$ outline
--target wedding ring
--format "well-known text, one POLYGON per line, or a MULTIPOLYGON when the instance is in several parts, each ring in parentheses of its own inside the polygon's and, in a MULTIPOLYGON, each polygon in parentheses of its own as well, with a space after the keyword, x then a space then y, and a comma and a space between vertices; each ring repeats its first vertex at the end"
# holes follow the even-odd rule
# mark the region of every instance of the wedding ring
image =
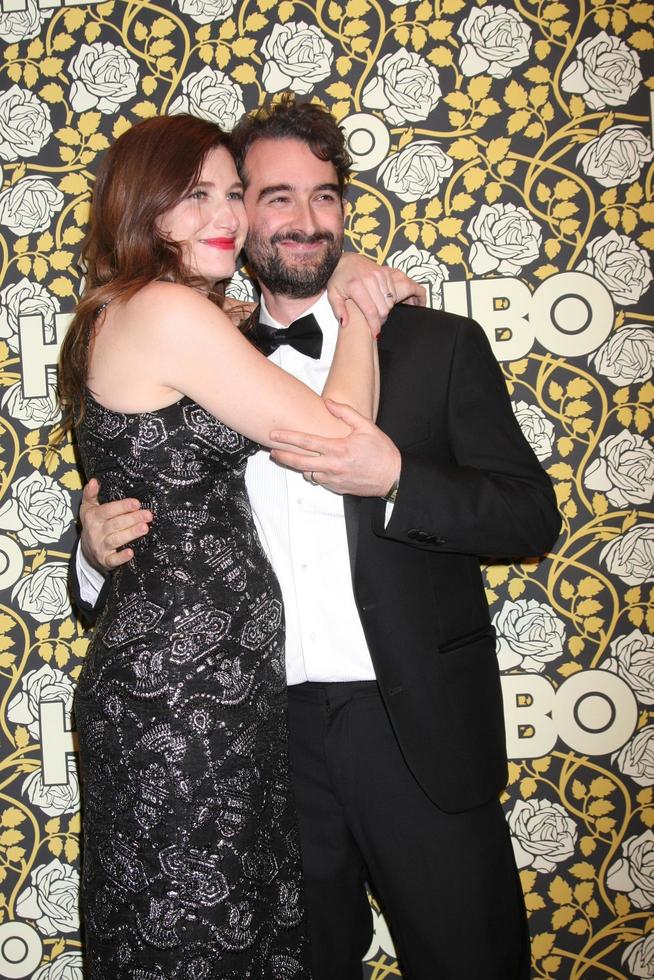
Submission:
POLYGON ((313 470, 312 472, 311 470, 309 479, 312 484, 314 485, 318 485, 317 481, 315 479, 315 474, 313 470))

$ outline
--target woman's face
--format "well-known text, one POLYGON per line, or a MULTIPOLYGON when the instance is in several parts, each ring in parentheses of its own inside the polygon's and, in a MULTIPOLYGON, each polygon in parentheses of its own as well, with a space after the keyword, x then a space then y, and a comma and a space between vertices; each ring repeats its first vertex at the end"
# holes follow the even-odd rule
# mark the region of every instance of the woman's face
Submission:
POLYGON ((187 269, 205 280, 209 286, 220 280, 228 279, 235 271, 236 258, 243 245, 248 227, 243 202, 243 190, 231 155, 224 147, 216 147, 207 154, 197 182, 178 204, 160 216, 157 222, 158 230, 170 240, 183 244, 187 269))

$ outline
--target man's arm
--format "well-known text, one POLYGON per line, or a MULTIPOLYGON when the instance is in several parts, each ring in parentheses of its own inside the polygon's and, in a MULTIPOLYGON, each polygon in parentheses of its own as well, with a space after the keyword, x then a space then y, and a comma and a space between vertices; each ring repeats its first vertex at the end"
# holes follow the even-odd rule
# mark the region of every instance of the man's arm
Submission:
POLYGON ((458 329, 453 351, 447 396, 447 435, 451 461, 436 461, 426 453, 403 451, 400 487, 390 520, 384 528, 383 507, 376 508, 372 526, 375 532, 431 550, 478 555, 487 558, 512 558, 545 554, 555 545, 562 522, 552 484, 522 432, 513 411, 503 375, 482 327, 470 320, 458 329))
POLYGON ((146 534, 153 516, 150 511, 142 509, 138 500, 131 498, 99 504, 99 485, 97 479, 91 479, 84 489, 80 508, 81 536, 71 558, 69 582, 73 600, 88 620, 94 620, 105 601, 109 581, 108 574, 111 570, 133 558, 133 550, 127 545, 146 534))
POLYGON ((81 614, 86 624, 93 625, 104 605, 110 582, 109 573, 103 574, 93 568, 84 555, 78 539, 74 546, 69 565, 68 575, 69 589, 73 604, 81 614))
POLYGON ((472 322, 459 330, 453 353, 447 393, 447 430, 448 458, 436 458, 428 447, 401 452, 379 428, 340 405, 339 416, 353 428, 344 439, 326 440, 300 433, 276 432, 275 438, 317 454, 308 466, 307 459, 290 451, 274 450, 276 461, 313 475, 315 481, 336 492, 378 498, 373 509, 373 532, 423 549, 501 558, 542 554, 552 548, 560 529, 560 517, 551 483, 528 444, 513 413, 502 373, 482 329, 472 322), (391 513, 382 498, 399 475, 399 487, 391 513))
POLYGON ((302 455, 291 450, 273 449, 270 457, 281 465, 303 471, 305 478, 336 493, 368 497, 383 497, 401 477, 402 454, 390 438, 377 426, 350 407, 327 399, 326 404, 330 411, 350 426, 351 433, 343 439, 328 439, 304 433, 274 429, 270 438, 304 450, 302 455), (316 454, 307 460, 306 452, 316 454))

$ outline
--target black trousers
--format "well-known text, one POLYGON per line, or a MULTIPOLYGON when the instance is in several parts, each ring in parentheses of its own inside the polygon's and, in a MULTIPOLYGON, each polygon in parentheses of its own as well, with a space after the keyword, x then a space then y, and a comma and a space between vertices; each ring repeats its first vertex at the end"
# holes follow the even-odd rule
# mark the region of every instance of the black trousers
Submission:
POLYGON ((389 923, 405 980, 527 980, 530 976, 529 940, 523 900, 504 815, 497 801, 460 814, 448 814, 438 809, 421 790, 403 759, 375 682, 325 684, 309 683, 289 687, 289 722, 290 754, 299 819, 314 980, 362 980, 362 960, 372 940, 372 918, 364 885, 368 881, 389 923))

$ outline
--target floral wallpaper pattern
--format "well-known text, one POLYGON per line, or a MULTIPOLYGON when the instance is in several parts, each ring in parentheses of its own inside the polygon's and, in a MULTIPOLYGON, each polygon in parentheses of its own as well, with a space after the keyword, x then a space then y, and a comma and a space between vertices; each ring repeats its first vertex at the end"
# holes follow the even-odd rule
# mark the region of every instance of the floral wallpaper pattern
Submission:
MULTIPOLYGON (((157 112, 193 112, 231 129, 244 112, 286 89, 326 104, 345 128, 355 165, 347 224, 349 245, 373 258, 403 269, 426 285, 431 306, 469 313, 481 321, 498 355, 521 427, 555 484, 564 525, 553 555, 484 569, 504 683, 511 780, 503 799, 530 917, 534 978, 654 978, 654 516, 652 248, 654 244, 653 3, 630 0, 407 0, 172 0, 123 0, 67 6, 56 0, 0 0, 0 461, 0 956, 0 977, 82 980, 82 950, 79 932, 79 791, 70 705, 89 639, 70 608, 65 577, 81 484, 73 445, 48 441, 60 416, 55 393, 55 356, 82 281, 78 258, 98 156, 126 127, 157 112)), ((376 933, 367 957, 366 975, 375 980, 401 976, 388 928, 372 898, 376 933)), ((230 288, 239 297, 253 296, 251 280, 240 270, 230 288)))

